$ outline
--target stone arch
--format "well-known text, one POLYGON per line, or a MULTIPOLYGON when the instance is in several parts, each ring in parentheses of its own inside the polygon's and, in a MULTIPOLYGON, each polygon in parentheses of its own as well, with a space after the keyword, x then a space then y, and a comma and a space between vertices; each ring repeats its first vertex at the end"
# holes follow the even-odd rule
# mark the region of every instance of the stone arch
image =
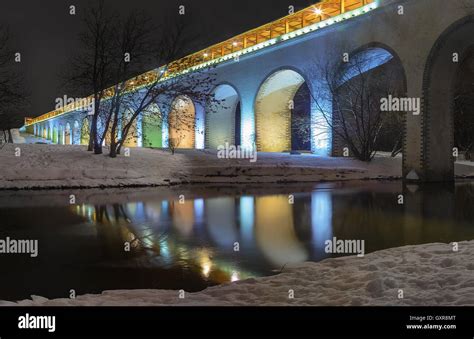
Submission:
POLYGON ((175 98, 171 106, 171 111, 168 118, 169 130, 169 142, 176 142, 176 148, 182 148, 186 149, 195 148, 195 127, 196 109, 191 97, 181 95, 175 98))
POLYGON ((162 132, 162 122, 163 118, 160 109, 158 105, 154 103, 149 106, 143 113, 142 120, 142 133, 143 147, 158 148, 163 147, 162 132))
POLYGON ((216 86, 212 92, 213 100, 207 105, 205 121, 205 128, 206 148, 216 149, 227 142, 231 145, 240 145, 241 129, 241 102, 240 95, 237 90, 233 85, 227 83, 223 83, 216 86))
MULTIPOLYGON (((391 105, 392 101, 399 103, 407 97, 407 79, 404 65, 396 52, 388 45, 377 42, 372 42, 354 49, 349 55, 347 62, 341 61, 336 71, 336 88, 333 98, 333 107, 331 121, 333 132, 332 143, 333 155, 341 156, 346 148, 351 148, 347 141, 342 136, 340 122, 343 111, 351 111, 353 107, 348 107, 340 103, 349 102, 357 102, 357 98, 348 97, 355 95, 363 97, 371 102, 365 104, 372 105, 372 110, 365 110, 369 113, 377 112, 382 109, 381 100, 384 99, 387 104, 387 108, 383 108, 384 112, 380 115, 381 123, 376 122, 378 117, 368 117, 362 123, 367 130, 379 131, 374 150, 392 153, 395 149, 405 155, 406 117, 406 110, 402 107, 391 105), (374 121, 377 125, 366 126, 367 121, 374 121), (360 91, 360 87, 366 90, 360 91)), ((346 119, 343 125, 348 126, 347 130, 357 130, 361 124, 355 119, 346 119)), ((358 147, 356 138, 354 138, 354 146, 358 147)))
POLYGON ((311 105, 309 85, 302 73, 290 67, 285 67, 272 72, 262 83, 258 91, 255 101, 256 142, 258 151, 269 152, 281 152, 293 150, 298 150, 311 151, 311 105))
POLYGON ((423 82, 423 107, 422 164, 424 181, 454 181, 454 166, 455 158, 453 157, 454 139, 455 84, 462 61, 469 53, 474 45, 474 15, 470 15, 454 23, 442 33, 432 47, 425 66, 423 82), (455 57, 459 57, 459 62, 454 62, 455 57))

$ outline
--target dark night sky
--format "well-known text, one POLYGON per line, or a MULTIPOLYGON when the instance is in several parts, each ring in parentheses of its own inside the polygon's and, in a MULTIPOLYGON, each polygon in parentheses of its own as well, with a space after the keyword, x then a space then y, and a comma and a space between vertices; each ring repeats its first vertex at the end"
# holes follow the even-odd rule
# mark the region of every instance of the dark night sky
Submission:
MULTIPOLYGON (((67 94, 61 88, 61 71, 67 68, 67 62, 79 47, 76 43, 78 34, 81 30, 81 12, 86 6, 94 4, 94 0, 1 0, 0 9, 0 22, 9 26, 12 36, 12 48, 22 53, 22 66, 26 80, 26 85, 31 93, 30 104, 26 113, 30 116, 37 116, 53 109, 55 99, 67 94), (69 5, 76 5, 78 15, 70 16, 69 5)), ((131 9, 144 9, 158 21, 164 14, 174 16, 178 10, 178 6, 182 4, 186 6, 186 15, 190 16, 200 37, 195 47, 198 50, 288 14, 288 8, 291 4, 297 10, 317 2, 316 0, 163 0, 105 0, 108 6, 121 12, 125 12, 131 9)))

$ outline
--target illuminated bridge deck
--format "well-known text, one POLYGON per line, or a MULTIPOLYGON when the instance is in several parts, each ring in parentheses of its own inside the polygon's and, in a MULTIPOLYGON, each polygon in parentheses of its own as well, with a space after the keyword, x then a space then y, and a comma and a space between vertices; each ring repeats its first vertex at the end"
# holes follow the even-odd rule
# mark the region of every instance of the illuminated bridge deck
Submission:
MULTIPOLYGON (((354 17, 365 14, 377 7, 377 0, 325 0, 282 18, 261 26, 173 62, 167 65, 140 75, 125 84, 130 91, 135 91, 149 84, 193 72, 231 60, 239 57, 304 35, 354 17)), ((72 104, 45 114, 35 118, 28 118, 24 121, 27 127, 62 115, 77 110, 77 104, 72 104)), ((105 98, 113 96, 113 89, 109 88, 106 94, 105 98)), ((87 100, 93 100, 90 95, 87 100)))

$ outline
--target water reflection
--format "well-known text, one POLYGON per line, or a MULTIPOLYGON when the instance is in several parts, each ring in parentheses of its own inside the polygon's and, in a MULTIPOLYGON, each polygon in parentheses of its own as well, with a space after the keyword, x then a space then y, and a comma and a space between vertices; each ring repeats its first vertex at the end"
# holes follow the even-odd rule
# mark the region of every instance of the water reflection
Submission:
MULTIPOLYGON (((333 238, 365 241, 366 252, 419 243, 460 241, 474 239, 474 184, 469 182, 453 186, 402 187, 400 183, 354 185, 344 186, 319 185, 310 190, 291 191, 291 187, 270 194, 228 193, 223 194, 211 190, 180 201, 178 196, 166 199, 149 197, 126 203, 88 204, 65 208, 60 207, 42 212, 34 221, 45 223, 37 230, 32 221, 23 220, 27 214, 35 215, 33 208, 26 213, 23 209, 0 209, 10 236, 14 236, 15 225, 22 224, 28 225, 20 234, 33 233, 43 245, 43 257, 48 268, 70 277, 61 279, 73 281, 79 276, 89 284, 82 293, 112 288, 166 288, 198 290, 206 286, 275 273, 287 264, 308 261, 319 261, 332 255, 325 253, 325 241, 333 238), (403 205, 398 204, 399 193, 404 193, 405 201, 403 205), (294 195, 294 204, 290 203, 289 194, 294 195)), ((3 256, 1 264, 13 267, 18 264, 14 261, 3 256)), ((32 291, 33 294, 48 295, 48 291, 32 291)), ((12 274, 11 286, 17 285, 12 274)), ((44 279, 39 275, 28 280, 44 279)), ((64 282, 65 291, 72 287, 64 282)))
POLYGON ((368 252, 380 249, 404 245, 440 241, 446 242, 473 238, 474 232, 471 219, 466 218, 466 212, 455 206, 474 206, 472 185, 466 184, 455 187, 420 190, 406 193, 405 205, 398 205, 396 191, 384 191, 374 192, 360 187, 337 189, 325 186, 316 186, 313 192, 294 194, 294 204, 290 203, 287 195, 234 196, 200 197, 183 201, 175 200, 136 202, 119 205, 96 206, 88 205, 76 206, 75 212, 96 226, 103 248, 111 254, 121 253, 124 257, 146 255, 157 259, 161 264, 176 265, 198 269, 203 278, 218 282, 233 281, 250 276, 267 274, 287 264, 303 262, 309 260, 317 261, 331 256, 324 251, 326 241, 336 237, 340 239, 364 239, 368 252), (125 241, 131 244, 131 252, 127 254, 119 250, 125 241))

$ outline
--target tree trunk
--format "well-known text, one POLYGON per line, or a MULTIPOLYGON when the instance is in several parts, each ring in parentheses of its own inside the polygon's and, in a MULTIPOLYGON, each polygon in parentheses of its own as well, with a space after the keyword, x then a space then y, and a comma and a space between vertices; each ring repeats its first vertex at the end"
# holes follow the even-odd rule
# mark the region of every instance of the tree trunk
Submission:
POLYGON ((13 137, 11 131, 11 129, 8 129, 8 143, 13 143, 13 137))
POLYGON ((117 154, 121 154, 121 150, 123 145, 123 143, 124 142, 120 141, 117 146, 117 151, 116 149, 117 154))
POLYGON ((91 122, 90 125, 89 129, 90 131, 88 148, 87 151, 92 152, 94 148, 94 141, 95 137, 94 135, 96 134, 95 129, 96 124, 94 122, 95 117, 93 117, 91 122))
POLYGON ((109 156, 112 158, 116 158, 117 156, 116 145, 114 136, 113 138, 112 136, 111 140, 109 156))

